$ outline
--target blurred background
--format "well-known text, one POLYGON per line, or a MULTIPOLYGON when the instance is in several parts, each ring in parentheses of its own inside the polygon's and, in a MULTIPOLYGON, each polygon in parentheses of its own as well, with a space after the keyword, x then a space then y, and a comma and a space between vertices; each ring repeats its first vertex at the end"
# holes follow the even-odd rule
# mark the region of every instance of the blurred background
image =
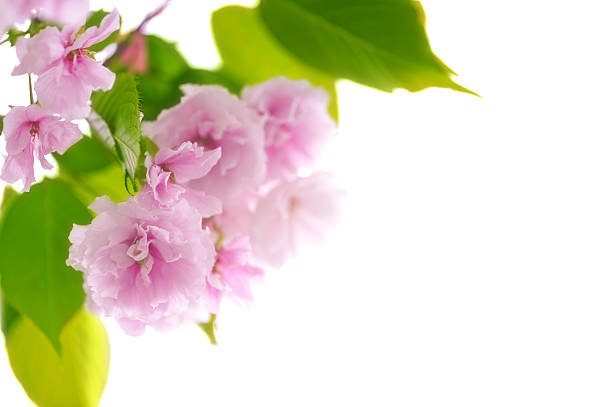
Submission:
MULTIPOLYGON (((336 174, 347 194, 342 225, 332 232, 325 247, 306 249, 282 270, 269 270, 264 283, 256 287, 254 304, 248 309, 225 302, 218 322, 218 347, 213 347, 195 325, 169 333, 150 331, 138 339, 124 335, 113 320, 105 320, 112 346, 110 378, 100 406, 327 406, 350 405, 407 406, 612 406, 612 195, 611 52, 612 28, 608 4, 599 0, 511 2, 470 0, 460 2, 423 0, 432 49, 459 74, 457 82, 481 94, 482 98, 440 89, 387 94, 346 82, 339 83, 340 126, 338 136, 329 146, 320 165, 336 174)), ((196 66, 213 67, 219 62, 210 33, 209 18, 211 11, 229 3, 252 5, 255 1, 177 0, 148 26, 148 31, 177 42, 188 60, 196 66)), ((27 77, 9 77, 16 60, 14 50, 4 45, 0 49, 0 114, 6 113, 9 104, 28 104, 27 77)), ((32 406, 10 370, 5 352, 0 352, 0 390, 3 407, 32 406)), ((118 7, 126 30, 136 25, 158 2, 91 0, 91 9, 118 7)))

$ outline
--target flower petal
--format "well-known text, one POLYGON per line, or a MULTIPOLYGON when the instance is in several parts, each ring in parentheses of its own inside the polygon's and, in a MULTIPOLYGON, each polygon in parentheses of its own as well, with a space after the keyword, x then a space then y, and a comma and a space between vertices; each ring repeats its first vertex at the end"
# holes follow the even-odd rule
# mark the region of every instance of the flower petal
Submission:
POLYGON ((69 49, 76 49, 87 48, 102 41, 120 28, 120 18, 118 10, 114 9, 111 13, 106 16, 101 22, 99 27, 90 27, 82 34, 76 38, 71 48, 69 49))
POLYGON ((27 73, 41 74, 60 59, 64 55, 65 49, 61 34, 56 27, 47 27, 31 38, 20 37, 16 44, 16 48, 17 56, 21 63, 12 70, 12 76, 21 75, 27 73))

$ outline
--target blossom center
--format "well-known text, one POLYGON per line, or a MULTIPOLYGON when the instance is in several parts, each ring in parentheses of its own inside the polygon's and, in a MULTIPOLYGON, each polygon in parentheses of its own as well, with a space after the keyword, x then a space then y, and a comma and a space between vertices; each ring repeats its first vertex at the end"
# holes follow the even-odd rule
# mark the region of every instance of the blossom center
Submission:
POLYGON ((138 262, 141 262, 146 259, 149 255, 149 246, 150 242, 148 238, 147 233, 141 225, 137 225, 137 234, 133 240, 126 253, 134 260, 138 262))
POLYGON ((40 129, 39 122, 33 122, 31 126, 30 133, 31 136, 34 137, 38 137, 40 129))
POLYGON ((70 51, 65 58, 74 65, 75 64, 79 62, 82 58, 87 57, 94 59, 93 58, 94 52, 84 48, 81 48, 70 51))
POLYGON ((300 202, 298 198, 294 196, 293 196, 289 198, 288 205, 288 210, 290 214, 294 214, 297 209, 299 208, 300 204, 300 202))

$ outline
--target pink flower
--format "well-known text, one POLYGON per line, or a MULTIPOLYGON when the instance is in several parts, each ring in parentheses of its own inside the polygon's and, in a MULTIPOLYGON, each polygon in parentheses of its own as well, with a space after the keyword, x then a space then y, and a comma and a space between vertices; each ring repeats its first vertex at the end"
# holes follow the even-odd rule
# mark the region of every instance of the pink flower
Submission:
POLYGON ((32 105, 27 107, 15 107, 11 109, 4 119, 4 133, 6 137, 6 148, 8 155, 5 161, 0 178, 9 183, 22 179, 24 183, 24 191, 29 191, 30 186, 34 181, 34 154, 39 159, 43 168, 48 169, 54 168, 44 157, 52 152, 64 153, 68 148, 79 140, 82 136, 76 124, 60 120, 58 117, 47 114, 37 105, 32 105))
POLYGON ((37 17, 43 20, 55 22, 62 24, 76 24, 84 20, 89 10, 89 0, 31 0, 34 5, 33 8, 37 10, 37 17))
POLYGON ((0 14, 0 34, 4 33, 8 28, 16 24, 21 24, 34 15, 39 18, 46 21, 50 21, 62 24, 71 24, 76 23, 84 19, 89 8, 88 0, 0 0, 0 10, 3 10, 0 14))
POLYGON ((247 189, 262 182, 265 175, 265 155, 263 145, 263 132, 256 114, 249 109, 236 97, 220 86, 206 86, 186 85, 181 88, 185 94, 180 104, 161 113, 156 121, 143 124, 143 132, 148 135, 162 148, 176 148, 186 141, 196 142, 207 149, 221 148, 221 157, 219 161, 206 176, 190 181, 189 185, 219 198, 225 203, 239 196, 247 189))
POLYGON ((20 24, 25 22, 31 14, 32 8, 31 0, 0 0, 0 35, 4 33, 7 29, 16 24, 20 24))
POLYGON ((249 190, 238 197, 229 202, 223 202, 222 213, 213 217, 211 223, 213 228, 221 233, 225 239, 231 239, 240 235, 248 235, 250 232, 253 214, 259 196, 255 190, 249 190))
POLYGON ((200 214, 184 200, 179 200, 168 209, 152 206, 138 196, 119 204, 114 204, 106 197, 98 198, 90 207, 99 215, 87 226, 75 225, 69 237, 71 244, 67 264, 83 272, 85 289, 88 299, 88 305, 93 311, 116 318, 126 333, 133 335, 143 334, 146 324, 159 329, 168 329, 185 322, 206 320, 209 310, 205 309, 207 280, 215 261, 215 249, 208 230, 202 228, 200 214))
POLYGON ((285 178, 294 176, 299 168, 311 165, 319 155, 322 148, 329 138, 335 134, 336 126, 328 112, 329 96, 323 88, 315 88, 306 80, 294 81, 282 77, 271 79, 264 83, 254 86, 244 88, 242 95, 243 100, 260 115, 264 123, 267 160, 267 175, 269 179, 285 178))
POLYGON ((217 258, 213 271, 208 277, 208 308, 211 313, 217 314, 220 301, 226 295, 238 302, 248 302, 253 300, 250 285, 251 281, 260 279, 265 274, 263 270, 251 264, 251 248, 247 236, 241 236, 233 239, 217 251, 217 258))
POLYGON ((297 246, 302 243, 315 242, 323 240, 326 230, 336 222, 340 213, 340 198, 344 193, 335 186, 332 175, 327 173, 317 173, 312 176, 282 183, 269 192, 258 204, 253 219, 251 235, 251 241, 256 258, 276 267, 281 266, 290 256, 295 255, 297 246))
POLYGON ((119 15, 116 9, 103 19, 99 27, 90 27, 78 36, 78 26, 65 27, 61 32, 55 27, 49 27, 43 30, 32 38, 20 38, 16 45, 17 53, 20 63, 13 71, 13 75, 31 73, 39 75, 35 85, 35 89, 40 103, 45 110, 59 114, 68 119, 78 119, 88 116, 90 109, 88 102, 93 90, 98 89, 109 90, 114 82, 115 75, 100 63, 92 59, 92 52, 86 48, 102 41, 113 32, 119 29, 119 15))
POLYGON ((147 185, 151 188, 144 191, 149 191, 155 201, 164 208, 171 206, 179 199, 185 199, 200 212, 201 216, 206 218, 221 213, 221 203, 217 198, 207 195, 203 192, 195 190, 186 185, 190 181, 205 176, 219 160, 221 156, 221 152, 219 148, 207 152, 203 147, 191 142, 184 142, 176 149, 162 148, 156 155, 155 160, 148 156, 144 162, 147 169, 147 185))

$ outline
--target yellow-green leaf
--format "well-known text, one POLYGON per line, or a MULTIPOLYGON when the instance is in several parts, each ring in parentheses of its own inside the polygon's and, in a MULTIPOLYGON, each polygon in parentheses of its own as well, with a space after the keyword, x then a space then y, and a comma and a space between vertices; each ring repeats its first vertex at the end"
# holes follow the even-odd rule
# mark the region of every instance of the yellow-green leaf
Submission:
POLYGON ((60 337, 63 351, 61 356, 57 354, 48 340, 43 334, 28 318, 22 317, 14 323, 6 337, 6 347, 12 369, 29 397, 38 407, 97 407, 104 390, 108 374, 110 358, 110 347, 106 331, 101 321, 82 308, 67 324, 60 337))
POLYGON ((228 6, 214 12, 212 16, 212 27, 216 45, 223 61, 222 72, 226 72, 231 76, 247 84, 257 84, 273 77, 285 76, 291 79, 307 79, 314 85, 323 87, 330 93, 330 113, 337 121, 338 117, 337 97, 334 78, 302 63, 288 52, 268 33, 256 14, 255 10, 238 6, 228 6))

